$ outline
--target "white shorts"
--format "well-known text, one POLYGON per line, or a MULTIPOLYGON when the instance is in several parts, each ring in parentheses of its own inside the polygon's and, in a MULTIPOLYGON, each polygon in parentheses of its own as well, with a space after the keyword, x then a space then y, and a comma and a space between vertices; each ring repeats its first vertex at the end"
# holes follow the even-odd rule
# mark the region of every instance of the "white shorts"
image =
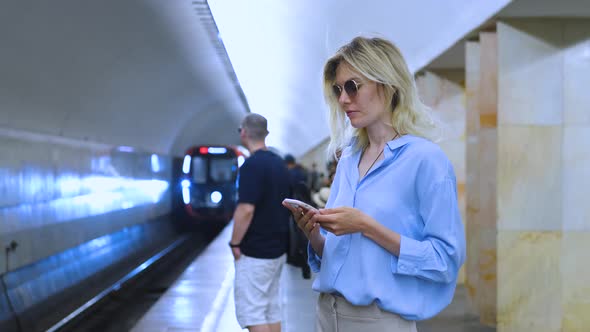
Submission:
POLYGON ((235 274, 234 293, 237 321, 243 329, 250 326, 269 324, 277 323, 281 321, 281 302, 279 294, 279 285, 281 272, 286 260, 286 254, 274 259, 264 259, 249 257, 242 254, 240 258, 235 263, 235 274))

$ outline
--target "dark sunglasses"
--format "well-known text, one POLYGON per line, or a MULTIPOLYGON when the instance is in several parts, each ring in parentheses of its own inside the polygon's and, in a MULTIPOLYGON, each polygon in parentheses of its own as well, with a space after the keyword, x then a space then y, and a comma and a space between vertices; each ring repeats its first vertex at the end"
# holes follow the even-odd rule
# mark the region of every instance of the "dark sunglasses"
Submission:
POLYGON ((343 90, 344 90, 349 97, 352 98, 356 97, 357 94, 359 89, 362 85, 362 83, 358 83, 353 79, 346 81, 342 87, 339 85, 335 84, 332 86, 333 90, 333 92, 336 98, 340 98, 341 95, 343 90))

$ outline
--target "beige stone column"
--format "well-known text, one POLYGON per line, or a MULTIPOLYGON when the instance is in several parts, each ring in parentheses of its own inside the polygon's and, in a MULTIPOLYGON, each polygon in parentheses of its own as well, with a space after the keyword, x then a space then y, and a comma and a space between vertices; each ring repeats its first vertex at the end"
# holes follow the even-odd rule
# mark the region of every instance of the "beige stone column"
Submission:
MULTIPOLYGON (((464 75, 463 70, 456 69, 447 69, 443 70, 438 70, 434 72, 428 71, 417 77, 416 82, 420 96, 424 103, 430 107, 441 121, 443 132, 443 136, 439 144, 452 163, 456 175, 459 207, 463 222, 465 223, 465 169, 465 152, 466 142, 465 138, 466 118, 464 75)), ((459 284, 463 284, 465 279, 465 265, 460 271, 458 281, 459 284)))
POLYGON ((479 187, 478 234, 478 277, 478 305, 481 322, 487 325, 496 325, 496 299, 497 293, 496 280, 496 243, 497 221, 496 209, 497 131, 498 89, 497 74, 498 70, 497 45, 497 37, 495 32, 482 32, 480 36, 480 76, 478 96, 479 124, 478 142, 479 150, 478 158, 479 166, 479 187))
POLYGON ((465 47, 465 77, 466 99, 466 179, 465 191, 466 211, 465 217, 467 248, 467 259, 465 265, 466 274, 465 283, 471 303, 470 308, 474 308, 474 311, 478 311, 479 291, 479 230, 478 226, 479 220, 479 144, 479 112, 477 98, 479 89, 480 73, 480 47, 479 42, 468 41, 465 47))
POLYGON ((573 20, 563 23, 563 32, 565 47, 563 54, 563 83, 564 99, 562 157, 562 170, 563 206, 562 215, 563 225, 561 262, 562 290, 562 330, 566 332, 590 331, 590 169, 590 20, 573 20))
POLYGON ((498 23, 498 84, 499 88, 498 163, 498 331, 577 331, 590 331, 590 267, 588 256, 590 249, 590 95, 590 20, 520 20, 498 23))

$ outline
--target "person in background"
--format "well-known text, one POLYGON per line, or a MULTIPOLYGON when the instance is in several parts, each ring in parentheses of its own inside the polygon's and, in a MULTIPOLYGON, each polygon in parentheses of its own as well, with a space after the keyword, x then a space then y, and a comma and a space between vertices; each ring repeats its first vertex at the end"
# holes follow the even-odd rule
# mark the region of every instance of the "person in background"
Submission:
MULTIPOLYGON (((301 230, 296 225, 290 225, 291 229, 290 240, 290 246, 287 258, 287 263, 302 268, 302 277, 305 279, 311 279, 311 270, 307 262, 307 239, 301 230)), ((284 159, 288 169, 290 177, 291 191, 291 198, 297 199, 305 202, 309 204, 313 204, 311 196, 311 191, 307 184, 307 173, 304 168, 296 163, 295 159, 291 154, 287 154, 284 159)))
POLYGON ((320 174, 317 168, 317 163, 313 162, 311 166, 311 170, 309 172, 309 182, 308 180, 310 191, 314 192, 318 191, 320 189, 321 181, 320 174))
POLYGON ((305 169, 301 166, 297 164, 293 155, 287 154, 284 158, 286 164, 289 171, 291 182, 293 186, 298 184, 303 183, 307 186, 307 173, 305 169))
POLYGON ((390 42, 381 38, 357 37, 343 47, 325 63, 323 75, 324 93, 330 109, 331 129, 330 154, 341 150, 326 209, 304 211, 285 204, 309 240, 309 264, 317 275, 312 287, 319 292, 316 319, 317 332, 333 331, 416 331, 416 321, 432 317, 448 305, 453 297, 459 269, 465 260, 465 237, 457 202, 456 178, 450 161, 432 139, 436 126, 427 109, 419 100, 413 76, 399 50, 390 42))
POLYGON ((279 295, 280 275, 286 259, 289 233, 289 213, 280 206, 281 201, 290 195, 289 173, 281 157, 267 149, 265 139, 268 134, 266 118, 258 114, 250 113, 243 120, 239 130, 242 143, 251 153, 239 170, 239 191, 238 204, 233 216, 234 224, 230 245, 235 261, 235 281, 234 294, 237 320, 242 328, 246 328, 251 332, 279 332, 281 328, 281 301, 279 295))

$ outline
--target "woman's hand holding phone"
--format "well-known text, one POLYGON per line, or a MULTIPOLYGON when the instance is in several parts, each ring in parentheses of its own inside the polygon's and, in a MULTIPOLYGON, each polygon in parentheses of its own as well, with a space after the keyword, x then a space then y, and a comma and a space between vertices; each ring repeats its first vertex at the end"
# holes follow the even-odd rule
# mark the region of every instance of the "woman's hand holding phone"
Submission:
POLYGON ((318 210, 306 203, 299 200, 287 198, 282 202, 289 204, 291 207, 296 208, 300 208, 305 211, 314 210, 318 210))
POLYGON ((315 222, 311 221, 313 216, 319 212, 317 209, 306 203, 298 200, 288 198, 283 200, 282 204, 292 212, 294 219, 298 226, 304 233, 309 239, 313 236, 318 234, 313 234, 319 232, 319 226, 315 222))

